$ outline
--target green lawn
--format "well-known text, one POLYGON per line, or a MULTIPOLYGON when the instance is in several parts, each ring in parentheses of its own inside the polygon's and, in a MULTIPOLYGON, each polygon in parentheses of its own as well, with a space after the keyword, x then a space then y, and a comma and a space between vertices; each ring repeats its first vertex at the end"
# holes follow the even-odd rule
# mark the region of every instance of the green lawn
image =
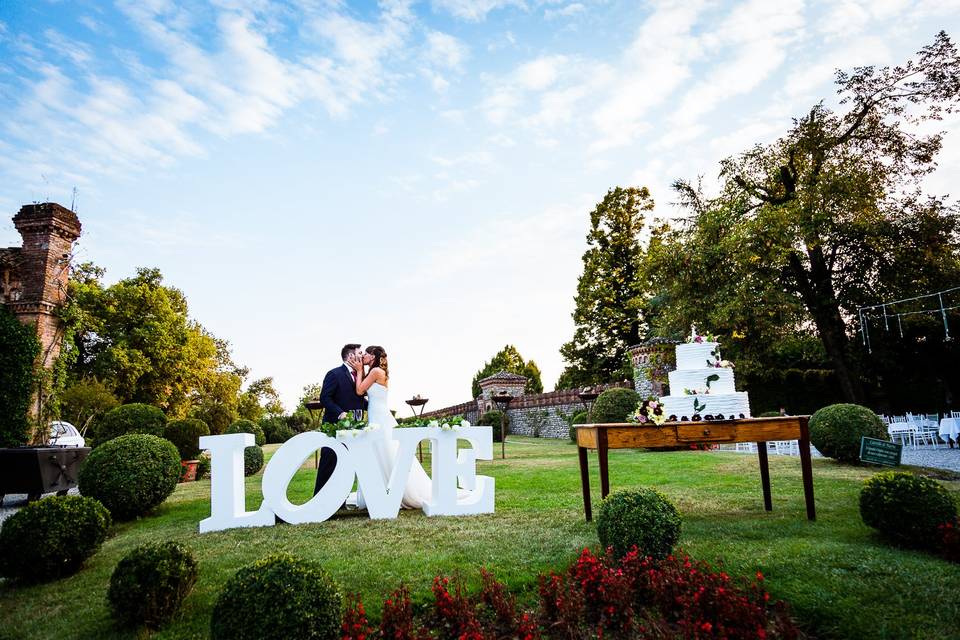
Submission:
MULTIPOLYGON (((278 550, 321 561, 348 592, 360 592, 376 616, 383 596, 404 581, 421 601, 427 598, 433 575, 459 573, 474 583, 484 565, 524 597, 531 599, 539 572, 567 564, 583 547, 598 545, 594 525, 584 522, 575 447, 565 442, 515 438, 507 446, 508 459, 480 463, 480 472, 496 477, 496 515, 428 519, 421 513, 404 512, 396 521, 372 521, 356 513, 320 524, 237 530, 199 535, 196 524, 209 513, 209 481, 185 484, 150 518, 116 526, 111 537, 80 573, 58 582, 27 588, 0 587, 0 631, 0 635, 21 638, 97 638, 136 637, 132 632, 113 629, 104 597, 113 567, 126 551, 145 541, 181 540, 193 548, 200 560, 200 578, 178 619, 152 638, 201 638, 207 635, 209 615, 220 587, 240 566, 278 550)), ((774 512, 763 512, 756 456, 730 453, 614 451, 610 460, 612 488, 654 486, 676 502, 684 518, 681 546, 694 556, 714 563, 722 559, 728 572, 746 576, 762 570, 772 595, 789 601, 801 625, 820 638, 960 638, 960 569, 928 554, 890 548, 861 523, 856 502, 861 482, 876 470, 842 466, 827 460, 813 461, 818 521, 806 521, 798 458, 770 457, 774 512)), ((306 500, 313 487, 313 470, 303 469, 288 492, 294 501, 306 500)), ((259 476, 248 479, 248 509, 259 505, 259 476)), ((960 481, 944 483, 953 491, 960 491, 960 481)))

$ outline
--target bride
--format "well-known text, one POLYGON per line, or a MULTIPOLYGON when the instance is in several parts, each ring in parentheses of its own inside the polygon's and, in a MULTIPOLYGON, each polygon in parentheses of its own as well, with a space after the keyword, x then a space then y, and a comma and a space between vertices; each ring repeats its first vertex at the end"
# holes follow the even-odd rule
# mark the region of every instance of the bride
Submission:
MULTIPOLYGON (((386 350, 379 346, 368 346, 361 359, 352 360, 350 363, 356 371, 356 392, 358 396, 368 395, 368 425, 378 425, 383 433, 383 450, 378 452, 385 481, 389 479, 390 473, 399 448, 399 443, 394 440, 392 431, 398 424, 388 408, 389 369, 386 350), (364 376, 364 366, 370 366, 369 372, 364 376)), ((402 509, 421 509, 425 502, 429 502, 431 495, 432 481, 418 461, 414 458, 401 502, 402 509)), ((358 495, 358 502, 363 500, 358 495)))

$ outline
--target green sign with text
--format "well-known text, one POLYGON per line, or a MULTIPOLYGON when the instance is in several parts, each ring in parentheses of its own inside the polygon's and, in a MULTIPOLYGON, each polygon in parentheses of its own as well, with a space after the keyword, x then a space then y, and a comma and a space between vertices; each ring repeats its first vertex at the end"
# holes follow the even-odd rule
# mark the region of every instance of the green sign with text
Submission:
POLYGON ((887 441, 866 437, 862 437, 860 453, 860 458, 861 462, 887 466, 899 466, 901 462, 902 445, 887 441))

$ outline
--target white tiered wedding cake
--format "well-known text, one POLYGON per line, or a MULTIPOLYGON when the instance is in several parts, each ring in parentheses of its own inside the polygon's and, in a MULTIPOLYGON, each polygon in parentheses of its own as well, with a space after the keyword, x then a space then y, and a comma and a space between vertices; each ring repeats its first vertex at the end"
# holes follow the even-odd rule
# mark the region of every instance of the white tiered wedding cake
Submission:
POLYGON ((690 342, 676 346, 676 370, 668 373, 670 395, 660 398, 666 416, 676 416, 677 420, 690 419, 695 415, 729 418, 750 417, 748 393, 736 391, 732 364, 720 358, 719 343, 700 336, 695 336, 695 330, 690 342))

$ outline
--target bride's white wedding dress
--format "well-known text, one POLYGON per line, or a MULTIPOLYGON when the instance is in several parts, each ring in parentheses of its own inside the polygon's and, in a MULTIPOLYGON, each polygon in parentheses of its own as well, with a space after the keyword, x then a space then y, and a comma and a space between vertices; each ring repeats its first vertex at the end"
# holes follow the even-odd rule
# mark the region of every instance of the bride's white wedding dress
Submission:
MULTIPOLYGON (((388 408, 388 388, 378 383, 373 383, 368 390, 368 425, 379 425, 381 435, 376 448, 384 481, 387 483, 399 450, 399 443, 393 439, 393 430, 398 424, 388 408)), ((401 502, 401 507, 407 509, 422 509, 424 503, 429 502, 432 492, 432 481, 417 459, 413 459, 401 502)), ((359 508, 364 508, 362 493, 358 492, 356 503, 359 508)))

